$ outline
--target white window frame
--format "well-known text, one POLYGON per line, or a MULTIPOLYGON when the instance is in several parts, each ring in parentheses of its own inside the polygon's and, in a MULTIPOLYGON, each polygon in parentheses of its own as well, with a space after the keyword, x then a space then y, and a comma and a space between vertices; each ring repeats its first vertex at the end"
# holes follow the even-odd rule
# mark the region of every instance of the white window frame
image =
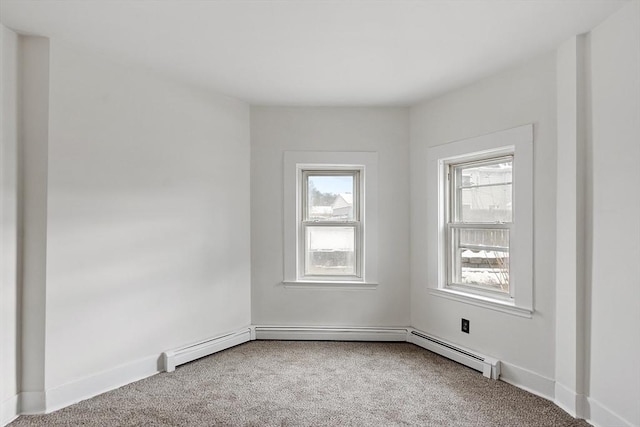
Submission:
MULTIPOLYGON (((284 273, 283 284, 288 287, 332 287, 363 289, 374 288, 377 284, 377 244, 378 240, 377 223, 377 152, 327 152, 285 151, 284 156, 284 273), (353 276, 337 275, 308 276, 304 275, 305 237, 304 204, 304 172, 334 172, 339 173, 341 171, 356 171, 359 176, 358 200, 359 218, 357 226, 356 249, 357 274, 353 276)), ((340 221, 331 224, 340 226, 340 221)))
MULTIPOLYGON (((497 150, 485 155, 479 155, 473 154, 467 157, 444 160, 444 180, 446 179, 445 213, 446 217, 445 229, 446 235, 444 248, 447 266, 445 284, 446 289, 456 290, 506 300, 513 299, 512 287, 509 285, 509 292, 494 291, 484 287, 453 282, 455 260, 452 234, 454 230, 471 229, 482 229, 509 230, 509 237, 513 231, 513 222, 462 222, 458 218, 460 207, 458 203, 462 203, 454 192, 454 188, 458 187, 457 177, 452 174, 452 169, 467 166, 471 167, 508 161, 513 162, 513 153, 511 149, 504 150, 497 150)), ((512 184, 512 195, 514 187, 512 184)))
POLYGON ((428 285, 430 294, 523 317, 531 317, 534 310, 533 305, 533 125, 529 124, 515 128, 428 148, 427 159, 428 187, 427 233, 428 251, 427 249, 428 285), (448 230, 449 182, 447 178, 450 165, 470 161, 506 156, 513 156, 512 186, 513 190, 512 221, 510 228, 509 262, 510 272, 509 277, 510 291, 508 295, 504 294, 499 295, 469 287, 449 286, 447 278, 449 265, 448 244, 448 230))
POLYGON ((320 280, 343 281, 362 280, 363 248, 364 223, 361 219, 364 215, 362 204, 363 199, 360 182, 364 171, 362 167, 355 168, 334 166, 328 169, 324 168, 310 168, 298 169, 302 176, 298 191, 302 191, 300 200, 301 218, 298 224, 298 252, 298 279, 315 281, 320 280), (354 237, 354 274, 322 275, 307 274, 306 230, 310 227, 345 227, 353 229, 354 237), (353 190, 353 216, 352 220, 316 221, 308 219, 308 176, 349 176, 353 177, 354 186, 353 190))

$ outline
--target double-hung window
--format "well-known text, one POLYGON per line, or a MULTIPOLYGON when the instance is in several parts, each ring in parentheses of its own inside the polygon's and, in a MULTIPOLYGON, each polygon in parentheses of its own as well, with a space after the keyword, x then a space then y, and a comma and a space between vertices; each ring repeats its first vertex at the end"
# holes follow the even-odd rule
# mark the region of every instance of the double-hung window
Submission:
POLYGON ((510 296, 509 264, 510 254, 510 234, 512 227, 513 186, 512 181, 513 155, 508 155, 461 162, 457 161, 447 163, 446 170, 448 184, 446 238, 447 277, 446 286, 451 288, 482 293, 500 298, 510 296))
POLYGON ((429 148, 427 159, 427 253, 426 266, 429 292, 434 295, 529 318, 533 312, 533 125, 526 125, 515 128, 436 146, 429 148))
POLYGON ((329 287, 345 287, 353 289, 374 288, 377 284, 378 225, 377 220, 377 152, 324 152, 286 151, 284 157, 284 273, 283 284, 288 288, 329 287))
POLYGON ((299 236, 300 240, 299 270, 304 278, 313 279, 330 277, 348 279, 357 279, 361 277, 362 236, 363 228, 361 220, 362 207, 360 201, 360 169, 341 169, 334 168, 321 170, 311 169, 301 169, 301 216, 299 236))

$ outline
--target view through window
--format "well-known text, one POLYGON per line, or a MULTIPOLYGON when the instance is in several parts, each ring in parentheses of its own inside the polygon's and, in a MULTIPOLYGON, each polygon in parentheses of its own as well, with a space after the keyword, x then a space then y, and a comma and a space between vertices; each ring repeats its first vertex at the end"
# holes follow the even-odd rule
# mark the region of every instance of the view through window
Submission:
POLYGON ((360 277, 360 263, 361 208, 359 201, 360 174, 358 170, 302 170, 302 230, 303 268, 304 276, 333 276, 360 277))
POLYGON ((513 191, 512 178, 513 156, 505 156, 497 158, 450 164, 448 171, 449 184, 448 231, 448 286, 469 286, 492 292, 509 294, 510 290, 509 270, 510 234, 513 217, 513 191))

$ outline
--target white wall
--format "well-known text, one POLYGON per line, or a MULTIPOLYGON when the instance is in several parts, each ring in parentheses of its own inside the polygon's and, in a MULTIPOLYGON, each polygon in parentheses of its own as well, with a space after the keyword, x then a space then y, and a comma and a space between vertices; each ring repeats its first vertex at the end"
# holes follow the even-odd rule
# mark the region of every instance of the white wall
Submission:
POLYGON ((458 344, 498 358, 503 362, 503 378, 529 387, 542 394, 553 397, 554 355, 555 196, 556 161, 555 56, 549 54, 414 107, 411 111, 411 281, 412 287, 411 300, 412 326, 458 344), (427 256, 426 227, 427 205, 425 164, 428 147, 510 128, 529 123, 534 123, 534 316, 531 320, 442 298, 428 293, 426 264, 427 256), (460 332, 460 318, 470 319, 470 335, 460 332))
POLYGON ((640 427, 640 313, 640 190, 640 47, 640 2, 634 1, 592 31, 590 38, 591 94, 591 138, 588 156, 590 171, 587 182, 590 209, 591 247, 590 259, 591 269, 587 270, 590 320, 589 353, 587 373, 592 420, 598 425, 621 425, 622 420, 640 427), (608 413, 616 414, 620 419, 609 418, 608 413))
POLYGON ((18 35, 0 24, 0 92, 2 96, 0 103, 0 379, 0 425, 3 425, 17 414, 18 408, 20 344, 19 327, 20 312, 19 307, 18 245, 19 239, 18 188, 18 35))
POLYGON ((42 405, 43 397, 41 392, 44 387, 45 355, 46 291, 47 185, 49 122, 49 77, 50 45, 48 39, 41 37, 21 37, 19 38, 20 60, 20 123, 19 138, 21 159, 20 163, 21 210, 23 226, 23 238, 20 264, 22 269, 21 286, 21 392, 28 393, 30 401, 20 406, 29 411, 42 405))
POLYGON ((253 107, 251 111, 251 191, 252 285, 252 322, 259 325, 368 326, 405 326, 409 324, 409 301, 408 128, 408 110, 404 108, 295 108, 253 107), (313 289, 291 289, 283 286, 283 154, 287 150, 310 151, 378 151, 379 172, 378 181, 379 194, 378 205, 379 238, 378 288, 363 290, 313 289))
POLYGON ((249 109, 246 104, 165 79, 152 71, 108 61, 96 53, 82 51, 57 41, 51 41, 49 126, 46 294, 46 389, 54 394, 55 405, 68 388, 94 374, 113 372, 143 360, 155 362, 162 351, 225 333, 250 324, 249 145, 249 109))
POLYGON ((584 400, 585 310, 585 248, 586 230, 585 221, 586 117, 585 100, 586 50, 585 35, 573 37, 558 47, 556 56, 557 62, 557 172, 556 199, 556 239, 555 314, 555 402, 572 415, 581 415, 584 400))

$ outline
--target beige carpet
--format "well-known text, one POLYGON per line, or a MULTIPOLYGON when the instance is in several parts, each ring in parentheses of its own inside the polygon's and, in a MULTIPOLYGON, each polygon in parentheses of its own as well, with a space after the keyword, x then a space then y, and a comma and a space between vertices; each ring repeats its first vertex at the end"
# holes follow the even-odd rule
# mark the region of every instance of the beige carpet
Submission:
POLYGON ((393 426, 400 425, 435 426, 589 426, 586 422, 576 420, 547 400, 535 396, 503 382, 486 379, 479 373, 408 343, 308 342, 254 341, 179 367, 174 373, 163 373, 107 393, 48 415, 21 417, 10 426, 216 426, 393 426))

